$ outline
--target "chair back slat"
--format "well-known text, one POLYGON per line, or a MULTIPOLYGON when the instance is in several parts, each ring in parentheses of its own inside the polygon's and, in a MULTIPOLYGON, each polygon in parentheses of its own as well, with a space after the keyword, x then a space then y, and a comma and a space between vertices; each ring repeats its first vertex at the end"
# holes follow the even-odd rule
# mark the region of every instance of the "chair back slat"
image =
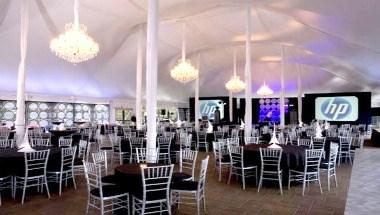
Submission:
POLYGON ((193 179, 194 177, 195 166, 196 162, 197 156, 198 151, 195 151, 188 149, 184 150, 181 150, 180 156, 181 154, 181 156, 179 160, 179 170, 180 172, 189 171, 193 179))
POLYGON ((146 202, 149 197, 149 195, 154 195, 161 194, 163 200, 164 199, 169 199, 169 195, 171 179, 173 171, 174 165, 167 165, 163 166, 147 167, 140 166, 143 185, 143 198, 142 200, 146 202))
POLYGON ((26 152, 24 153, 25 165, 25 177, 32 176, 39 176, 46 175, 46 171, 47 163, 50 151, 50 149, 46 150, 45 150, 30 152, 26 152))
POLYGON ((279 149, 275 148, 260 148, 261 166, 262 169, 264 170, 269 169, 273 170, 274 167, 276 167, 278 172, 280 169, 280 165, 282 154, 282 148, 279 149))

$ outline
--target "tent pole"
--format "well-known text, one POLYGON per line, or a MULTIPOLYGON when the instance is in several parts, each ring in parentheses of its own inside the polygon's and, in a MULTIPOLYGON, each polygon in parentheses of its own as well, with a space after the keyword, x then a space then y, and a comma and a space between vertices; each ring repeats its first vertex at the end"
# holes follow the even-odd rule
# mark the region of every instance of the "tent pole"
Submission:
MULTIPOLYGON (((199 81, 200 75, 198 75, 197 79, 195 81, 195 103, 194 101, 195 109, 194 117, 195 123, 195 128, 198 132, 199 130, 199 117, 200 113, 199 100, 199 81)), ((197 64, 197 68, 199 72, 200 70, 200 55, 198 55, 197 64)))
POLYGON ((28 40, 27 40, 29 28, 29 0, 22 0, 21 5, 21 12, 20 35, 20 62, 18 68, 17 92, 17 104, 16 119, 15 124, 16 130, 17 144, 21 143, 25 130, 25 79, 26 77, 25 64, 27 49, 28 40))
POLYGON ((245 96, 246 104, 245 111, 245 136, 250 136, 252 127, 252 88, 251 67, 251 7, 247 7, 246 12, 246 55, 245 76, 245 83, 246 81, 245 96))
POLYGON ((281 75, 280 80, 281 78, 280 85, 281 83, 280 101, 280 127, 283 128, 285 127, 285 91, 284 74, 285 67, 284 52, 284 46, 281 46, 281 75))
POLYGON ((157 103, 157 78, 158 56, 157 48, 158 38, 158 0, 149 0, 148 3, 147 31, 147 38, 146 61, 146 99, 147 121, 147 163, 154 163, 156 159, 156 141, 157 131, 156 125, 157 103))
POLYGON ((298 110, 298 119, 300 125, 302 122, 302 83, 301 74, 300 65, 297 65, 297 94, 298 110))
POLYGON ((143 58, 143 47, 142 42, 143 38, 143 34, 142 25, 138 32, 137 45, 137 49, 136 70, 136 102, 135 106, 136 124, 136 129, 141 131, 142 127, 142 88, 143 58))

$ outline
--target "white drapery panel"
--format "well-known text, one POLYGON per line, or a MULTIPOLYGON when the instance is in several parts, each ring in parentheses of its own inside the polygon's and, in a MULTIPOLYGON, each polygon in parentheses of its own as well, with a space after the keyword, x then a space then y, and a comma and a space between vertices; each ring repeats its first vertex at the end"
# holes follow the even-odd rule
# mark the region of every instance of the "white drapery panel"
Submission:
POLYGON ((280 127, 283 128, 284 128, 285 124, 285 82, 284 78, 285 68, 285 55, 284 51, 285 51, 283 46, 281 46, 281 66, 280 85, 280 127))
POLYGON ((157 128, 156 124, 157 102, 157 84, 158 52, 158 0, 148 0, 148 12, 147 35, 147 40, 146 63, 146 99, 147 121, 147 163, 154 163, 157 155, 156 152, 156 146, 157 128))
POLYGON ((20 143, 25 131, 25 83, 26 75, 25 64, 27 52, 28 42, 29 20, 29 0, 21 0, 21 11, 20 34, 20 62, 18 68, 17 92, 17 107, 15 127, 16 127, 17 143, 18 144, 20 143))
POLYGON ((142 83, 143 63, 143 33, 142 26, 139 30, 139 32, 137 40, 137 49, 136 70, 136 102, 135 106, 136 122, 136 127, 139 131, 142 127, 142 83))
POLYGON ((298 120, 301 125, 302 122, 302 90, 302 81, 300 65, 297 65, 297 94, 298 110, 298 120))
POLYGON ((251 43, 250 39, 252 34, 251 12, 251 8, 247 6, 246 13, 246 38, 250 38, 246 40, 246 55, 245 64, 246 62, 245 69, 245 80, 246 84, 245 93, 245 103, 246 101, 245 108, 245 135, 250 137, 252 125, 252 83, 251 72, 252 74, 251 65, 251 43))
POLYGON ((201 72, 200 67, 201 60, 200 59, 200 55, 198 55, 196 65, 197 70, 198 68, 199 74, 198 72, 198 77, 195 81, 195 100, 194 104, 195 106, 194 110, 195 128, 198 132, 199 130, 199 117, 200 113, 199 100, 199 81, 201 72))

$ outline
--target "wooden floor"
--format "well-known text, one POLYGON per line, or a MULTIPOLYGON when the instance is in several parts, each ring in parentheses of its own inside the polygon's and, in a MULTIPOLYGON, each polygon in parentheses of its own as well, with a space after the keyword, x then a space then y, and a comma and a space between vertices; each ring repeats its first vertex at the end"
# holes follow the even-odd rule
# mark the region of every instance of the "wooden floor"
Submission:
MULTIPOLYGON (((216 175, 214 175, 214 166, 213 157, 210 152, 210 159, 206 189, 206 194, 207 214, 223 214, 227 215, 242 214, 246 215, 251 214, 279 214, 283 215, 288 214, 321 214, 325 215, 334 214, 344 214, 344 210, 351 172, 351 165, 343 164, 337 169, 338 179, 338 188, 334 188, 328 193, 327 186, 326 176, 322 175, 323 194, 320 194, 319 189, 317 184, 311 184, 309 189, 302 197, 302 186, 298 185, 293 185, 289 191, 286 184, 284 187, 284 194, 281 196, 277 187, 273 186, 264 186, 258 194, 254 181, 247 185, 247 189, 243 191, 238 181, 232 181, 230 185, 226 184, 226 177, 219 183, 216 175)), ((21 205, 18 201, 13 200, 5 195, 3 199, 3 204, 0 208, 0 215, 28 214, 35 215, 62 215, 85 214, 86 201, 87 197, 86 185, 84 179, 78 179, 78 189, 74 190, 72 187, 64 189, 61 197, 58 196, 57 192, 52 192, 50 201, 46 196, 37 194, 27 195, 25 204, 21 205)), ((174 212, 177 214, 196 214, 196 208, 185 206, 181 206, 179 211, 174 212)), ((199 158, 205 157, 207 153, 200 153, 199 158)), ((89 214, 98 214, 95 210, 89 214)))

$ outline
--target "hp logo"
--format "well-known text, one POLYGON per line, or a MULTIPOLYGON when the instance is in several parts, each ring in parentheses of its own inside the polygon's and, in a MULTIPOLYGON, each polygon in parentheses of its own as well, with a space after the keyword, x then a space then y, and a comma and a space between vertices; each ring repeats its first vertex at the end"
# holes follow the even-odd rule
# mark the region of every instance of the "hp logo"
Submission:
POLYGON ((353 109, 351 104, 349 101, 342 97, 332 97, 322 102, 321 106, 321 110, 320 110, 325 117, 329 120, 336 121, 341 121, 345 120, 345 118, 349 117, 353 109))
MULTIPOLYGON (((214 117, 214 113, 216 109, 217 106, 219 106, 218 104, 218 100, 210 100, 208 101, 201 101, 200 108, 201 117, 202 116, 208 116, 209 119, 213 119, 214 117)), ((222 109, 221 112, 223 111, 222 109)))

